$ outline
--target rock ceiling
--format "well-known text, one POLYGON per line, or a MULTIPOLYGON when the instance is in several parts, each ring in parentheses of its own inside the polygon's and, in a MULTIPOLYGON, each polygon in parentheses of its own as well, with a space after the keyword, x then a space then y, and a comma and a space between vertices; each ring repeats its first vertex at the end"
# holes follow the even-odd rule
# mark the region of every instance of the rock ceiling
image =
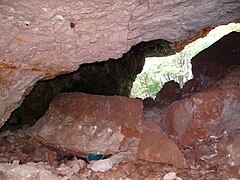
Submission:
POLYGON ((80 64, 119 58, 134 45, 140 42, 158 39, 164 39, 173 42, 193 38, 203 29, 240 20, 240 1, 236 0, 200 0, 202 1, 188 0, 107 0, 78 1, 72 0, 65 1, 49 0, 23 0, 19 1, 15 0, 0 0, 0 112, 0 128, 8 118, 13 110, 17 108, 21 103, 23 97, 30 92, 35 83, 41 79, 47 79, 62 74, 76 70, 80 64))

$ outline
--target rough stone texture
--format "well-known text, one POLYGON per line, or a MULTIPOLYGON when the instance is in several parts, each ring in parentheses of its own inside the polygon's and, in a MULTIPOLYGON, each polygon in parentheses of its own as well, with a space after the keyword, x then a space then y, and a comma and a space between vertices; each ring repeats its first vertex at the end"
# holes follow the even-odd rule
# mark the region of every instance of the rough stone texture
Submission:
POLYGON ((183 168, 186 164, 183 154, 181 153, 175 143, 169 139, 167 135, 163 132, 161 128, 156 122, 152 121, 145 121, 143 127, 143 131, 140 136, 140 139, 138 148, 137 153, 137 157, 144 160, 152 162, 157 162, 167 164, 171 164, 176 167, 183 168))
POLYGON ((225 145, 224 148, 225 146, 225 155, 228 157, 227 162, 229 164, 232 166, 239 166, 240 164, 240 132, 238 131, 232 134, 231 135, 228 139, 228 140, 225 145))
POLYGON ((173 81, 166 82, 163 86, 161 90, 157 93, 155 100, 161 106, 165 106, 169 105, 173 102, 178 100, 182 98, 182 94, 181 89, 179 83, 176 82, 172 80, 173 81))
POLYGON ((183 98, 187 97, 188 98, 176 102, 167 109, 165 109, 160 120, 163 119, 164 127, 168 127, 168 132, 171 132, 177 135, 180 141, 185 145, 191 145, 195 144, 197 140, 208 140, 210 135, 220 135, 225 129, 228 133, 233 132, 240 127, 239 117, 240 111, 240 91, 239 87, 240 71, 240 52, 239 48, 240 40, 240 33, 231 33, 225 36, 220 40, 196 56, 192 59, 193 66, 194 78, 185 84, 183 88, 183 98))
POLYGON ((219 80, 224 77, 237 67, 240 65, 240 61, 239 60, 240 56, 240 52, 239 48, 240 44, 240 33, 232 32, 222 38, 211 46, 205 50, 196 55, 191 61, 192 65, 192 70, 194 78, 185 83, 182 89, 183 95, 185 98, 193 93, 199 92, 207 89, 213 85, 219 80))
POLYGON ((34 163, 30 162, 25 164, 20 165, 18 161, 14 161, 12 164, 8 163, 0 164, 0 173, 1 171, 6 178, 7 179, 11 179, 16 180, 20 179, 20 180, 24 179, 29 180, 35 179, 40 180, 46 179, 49 180, 62 180, 69 179, 73 178, 80 168, 79 161, 75 161, 74 164, 76 166, 67 165, 63 164, 61 165, 57 168, 52 167, 44 163, 34 163))
POLYGON ((205 50, 201 52, 191 60, 192 66, 192 70, 194 77, 194 78, 198 79, 199 83, 199 86, 206 87, 207 87, 218 80, 225 76, 235 68, 240 65, 240 60, 239 62, 240 54, 240 48, 239 50, 240 42, 240 33, 236 32, 232 32, 222 38, 211 46, 205 50))
MULTIPOLYGON (((84 157, 89 153, 116 154, 120 151, 131 151, 132 154, 138 158, 153 162, 158 162, 170 164, 181 168, 185 166, 185 159, 174 142, 169 139, 167 135, 164 134, 160 126, 153 121, 149 120, 145 121, 142 125, 142 102, 143 101, 124 97, 112 96, 104 96, 90 95, 82 93, 72 93, 68 94, 62 94, 56 97, 51 104, 49 109, 46 113, 33 127, 28 130, 29 134, 35 139, 46 145, 60 149, 66 154, 70 153, 84 157)), ((93 167, 93 171, 105 171, 117 163, 110 158, 108 160, 97 162, 93 167)))
MULTIPOLYGON (((42 81, 38 82, 29 95, 25 97, 24 101, 18 109, 12 113, 8 121, 3 128, 6 128, 17 123, 16 122, 22 126, 27 125, 33 125, 47 110, 50 104, 50 103, 57 94, 65 92, 82 92, 90 94, 109 95, 114 95, 129 96, 131 91, 133 81, 135 80, 137 74, 140 73, 144 65, 145 60, 144 53, 148 53, 152 47, 146 43, 140 43, 139 45, 132 47, 130 51, 124 54, 123 57, 117 60, 110 60, 102 62, 98 62, 90 64, 84 64, 80 66, 78 70, 70 74, 62 75, 47 81, 42 81), (143 47, 147 48, 148 45, 148 50, 143 47)), ((168 48, 169 43, 165 42, 162 47, 168 48)), ((165 54, 164 49, 158 50, 159 54, 161 52, 165 54)), ((168 53, 170 53, 171 49, 169 49, 168 53)), ((161 45, 160 41, 158 45, 161 45)))
MULTIPOLYGON (((45 151, 43 151, 41 155, 32 156, 33 151, 40 152, 42 147, 32 139, 27 136, 22 136, 23 130, 14 132, 13 134, 8 131, 0 133, 0 149, 5 151, 4 158, 0 157, 0 179, 28 179, 41 179, 46 180, 68 179, 72 180, 87 179, 140 179, 162 179, 170 173, 175 173, 177 177, 184 179, 206 179, 207 176, 210 179, 240 179, 239 160, 239 131, 232 134, 224 133, 220 136, 212 136, 210 141, 202 141, 195 146, 194 151, 195 154, 197 149, 200 153, 195 161, 190 150, 185 151, 184 155, 188 165, 184 168, 177 168, 171 165, 161 163, 151 162, 135 159, 130 151, 121 152, 109 157, 113 164, 112 168, 105 172, 95 172, 91 170, 93 160, 88 164, 84 161, 70 155, 64 156, 52 157, 46 152, 49 151, 58 152, 45 146, 45 151), (20 161, 16 160, 24 153, 25 160, 20 159, 20 161), (2 163, 4 160, 9 159, 8 163, 2 163), (18 157, 18 158, 14 160, 13 156, 18 157), (46 158, 51 161, 46 161, 46 158), (34 161, 34 163, 28 161, 34 161), (27 162, 23 164, 22 162, 27 162)), ((154 127, 144 126, 152 129, 156 128, 157 124, 150 122, 150 124, 154 125, 154 127)), ((101 167, 103 164, 98 163, 101 167)), ((160 132, 158 127, 158 133, 160 132)))
POLYGON ((138 126, 141 125, 142 118, 142 101, 118 96, 104 96, 90 95, 82 93, 71 93, 69 94, 62 94, 56 97, 52 102, 48 111, 29 131, 31 136, 43 143, 68 152, 76 154, 98 153, 109 154, 115 153, 120 150, 121 143, 131 143, 128 138, 133 138, 133 136, 129 136, 125 133, 131 133, 131 131, 139 131, 138 126))
POLYGON ((2 104, 0 116, 0 126, 2 126, 9 116, 11 111, 18 107, 24 94, 28 87, 32 86, 37 80, 51 77, 76 70, 80 64, 106 60, 112 58, 116 59, 129 50, 131 46, 143 41, 147 41, 155 39, 163 39, 171 41, 177 41, 195 36, 198 32, 207 27, 230 22, 240 18, 239 10, 240 6, 240 1, 213 1, 209 0, 199 1, 190 0, 180 1, 153 1, 119 0, 114 2, 109 0, 101 1, 58 1, 54 0, 48 1, 44 0, 40 1, 36 0, 30 1, 25 0, 21 1, 12 0, 10 1, 2 0, 0 4, 0 44, 1 90, 0 102, 9 102, 2 104), (21 90, 15 86, 18 82, 22 86, 21 90), (11 77, 10 84, 3 83, 11 77))
POLYGON ((112 161, 109 159, 103 159, 105 160, 100 160, 95 162, 91 167, 92 170, 96 172, 103 172, 107 171, 111 169, 113 165, 112 161))
POLYGON ((0 127, 2 127, 5 121, 10 115, 13 109, 14 109, 20 105, 22 101, 22 97, 20 96, 24 96, 28 94, 31 90, 31 88, 39 78, 43 77, 43 73, 39 72, 34 73, 24 70, 13 70, 10 68, 6 68, 0 67, 0 119, 0 127))
POLYGON ((213 87, 206 91, 193 95, 189 98, 179 101, 175 103, 165 111, 167 112, 163 114, 164 123, 170 132, 174 133, 178 136, 180 141, 185 145, 192 145, 199 140, 207 140, 211 134, 217 136, 221 134, 225 131, 229 133, 234 131, 240 128, 240 97, 239 78, 240 68, 238 68, 226 77, 230 81, 227 81, 230 85, 226 83, 225 84, 222 82, 227 82, 224 79, 213 87))
POLYGON ((36 141, 30 138, 22 131, 17 131, 14 133, 9 132, 11 131, 5 131, 0 134, 0 163, 11 163, 15 160, 17 160, 21 163, 34 162, 47 162, 51 165, 52 165, 56 164, 55 160, 57 159, 57 153, 54 151, 49 149, 45 146, 42 145, 36 141))
POLYGON ((203 180, 207 178, 210 179, 223 179, 234 180, 239 179, 240 175, 239 167, 232 167, 220 166, 216 168, 216 165, 206 164, 208 163, 196 164, 192 164, 192 167, 182 169, 171 166, 167 166, 159 163, 150 163, 145 161, 141 161, 122 163, 105 172, 93 172, 89 167, 85 167, 79 166, 79 162, 75 160, 76 161, 66 163, 61 165, 57 167, 53 167, 46 164, 40 163, 36 163, 18 164, 18 162, 0 164, 0 177, 7 179, 18 177, 17 179, 21 178, 26 179, 26 175, 31 179, 38 179, 43 178, 40 180, 82 180, 89 179, 93 180, 100 179, 117 179, 134 180, 139 179, 154 180, 163 179, 167 174, 172 173, 176 174, 177 178, 186 179, 196 179, 203 180), (73 164, 73 166, 68 164, 73 164), (77 172, 75 171, 80 170, 77 172))
POLYGON ((199 160, 208 162, 209 164, 222 165, 232 167, 230 168, 237 167, 239 170, 240 160, 240 153, 239 155, 240 149, 240 133, 238 129, 237 131, 236 131, 232 133, 228 133, 225 131, 222 135, 218 136, 211 136, 208 141, 199 141, 196 146, 195 145, 193 152, 194 150, 195 157, 197 161, 199 160))

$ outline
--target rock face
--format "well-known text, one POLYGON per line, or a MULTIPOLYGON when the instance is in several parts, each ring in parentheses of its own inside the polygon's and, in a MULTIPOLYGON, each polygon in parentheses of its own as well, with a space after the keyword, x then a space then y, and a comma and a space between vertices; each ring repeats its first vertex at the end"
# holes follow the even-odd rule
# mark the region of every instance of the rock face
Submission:
POLYGON ((240 65, 240 60, 239 62, 240 54, 239 46, 240 44, 240 34, 236 32, 232 32, 221 39, 206 50, 203 51, 193 58, 191 62, 192 64, 192 71, 195 78, 198 79, 202 86, 207 86, 212 83, 210 82, 212 81, 216 81, 222 78, 228 74, 233 69, 240 65))
POLYGON ((168 138, 168 136, 163 132, 161 128, 156 122, 147 120, 149 121, 144 121, 143 131, 140 136, 140 140, 137 153, 137 156, 141 159, 152 162, 157 162, 167 164, 171 164, 175 166, 176 167, 183 168, 186 164, 183 154, 180 152, 176 144, 168 138))
POLYGON ((172 81, 167 82, 165 83, 160 91, 160 92, 157 93, 155 100, 160 106, 165 106, 169 105, 173 102, 178 100, 182 98, 182 92, 179 83, 176 82, 172 80, 172 81))
POLYGON ((210 135, 219 136, 224 131, 229 132, 227 133, 233 132, 240 127, 239 117, 240 111, 240 91, 239 87, 240 71, 240 52, 239 48, 240 42, 240 33, 231 33, 224 37, 213 45, 196 56, 192 59, 194 79, 192 80, 183 87, 183 98, 187 90, 191 90, 187 92, 189 93, 203 91, 200 93, 194 94, 194 95, 181 101, 177 102, 166 111, 165 122, 167 127, 170 127, 171 131, 177 134, 184 145, 193 145, 198 140, 207 140, 210 135))
MULTIPOLYGON (((219 91, 209 91, 205 93, 201 93, 195 96, 193 96, 189 99, 184 101, 179 104, 174 105, 171 110, 169 110, 167 114, 166 119, 171 122, 172 129, 175 134, 177 134, 181 141, 185 145, 192 145, 198 140, 205 140, 211 135, 217 135, 221 134, 225 130, 236 130, 239 126, 239 121, 238 123, 239 116, 234 113, 239 113, 239 108, 240 103, 239 98, 239 91, 235 90, 227 90, 219 91), (227 122, 237 126, 235 127, 236 129, 230 129, 221 126, 227 122), (227 99, 231 96, 231 100, 227 99), (232 116, 233 112, 235 116, 232 116)), ((230 126, 233 128, 234 126, 230 126)))
POLYGON ((240 111, 240 91, 239 87, 240 71, 240 52, 239 48, 240 42, 240 33, 230 33, 214 44, 193 58, 192 62, 193 66, 194 78, 185 84, 182 90, 179 88, 176 83, 170 81, 164 85, 163 89, 158 93, 155 101, 151 100, 152 99, 145 101, 146 109, 150 107, 156 107, 156 109, 146 111, 146 115, 151 117, 159 122, 162 121, 163 127, 168 133, 176 135, 182 144, 186 146, 191 146, 200 141, 208 141, 210 136, 220 136, 225 131, 228 133, 232 133, 240 127, 239 117, 240 111), (164 102, 169 106, 164 108, 164 102), (176 89, 180 93, 176 95, 176 89), (176 99, 182 99, 179 101, 176 99))
MULTIPOLYGON (((46 145, 59 149, 67 154, 69 153, 85 157, 88 153, 101 154, 115 154, 122 151, 125 152, 131 152, 135 157, 152 162, 157 162, 174 165, 181 168, 185 166, 185 159, 174 142, 170 140, 157 123, 151 120, 146 120, 143 122, 142 112, 143 106, 142 101, 140 100, 117 96, 104 96, 90 95, 82 93, 72 93, 68 94, 62 94, 56 97, 51 104, 49 109, 45 115, 32 127, 27 131, 31 136, 38 141, 46 145)), ((106 166, 106 168, 112 167, 112 163, 116 164, 116 157, 112 156, 108 161, 102 161, 106 166)), ((95 165, 101 169, 101 161, 95 165)))
POLYGON ((68 1, 60 2, 56 0, 46 1, 35 0, 31 1, 24 0, 20 2, 15 0, 0 2, 0 65, 1 69, 0 74, 0 101, 5 103, 1 103, 0 122, 0 128, 8 118, 13 110, 18 107, 28 88, 32 86, 40 79, 53 77, 57 75, 62 74, 76 70, 80 64, 106 60, 110 58, 118 59, 134 45, 142 41, 147 41, 155 39, 163 39, 171 41, 177 41, 197 36, 197 32, 207 27, 230 22, 240 18, 239 11, 240 1, 213 1, 209 0, 199 1, 190 0, 186 1, 141 1, 129 0, 131 1, 120 0, 113 2, 109 0, 96 2, 82 1, 68 1))
POLYGON ((69 94, 62 94, 56 97, 51 104, 49 109, 45 115, 31 128, 30 133, 34 138, 43 143, 75 154, 84 154, 93 153, 112 154, 118 152, 121 144, 122 146, 124 142, 128 142, 129 138, 133 138, 133 136, 129 137, 130 136, 124 132, 130 133, 131 131, 139 131, 137 126, 141 125, 142 118, 142 102, 139 100, 116 96, 103 96, 89 95, 82 93, 73 93, 69 94), (123 130, 128 129, 128 132, 123 130))
POLYGON ((165 114, 163 115, 164 123, 169 131, 178 136, 180 141, 185 145, 192 145, 199 140, 207 140, 210 135, 217 136, 221 134, 225 131, 229 133, 233 132, 240 128, 240 95, 239 80, 240 68, 238 68, 227 76, 228 81, 223 79, 214 86, 208 90, 194 95, 189 98, 177 102, 167 109, 165 114))
MULTIPOLYGON (((193 79, 185 83, 182 91, 184 96, 187 96, 192 93, 201 91, 205 90, 210 87, 216 82, 228 74, 240 65, 240 60, 239 62, 240 54, 239 46, 240 44, 240 34, 236 32, 233 32, 225 36, 213 45, 206 50, 202 51, 196 56, 192 60, 192 69, 194 77, 193 79)), ((230 76, 229 82, 233 80, 233 76, 230 76)), ((220 87, 223 86, 218 83, 220 87)), ((234 82, 237 83, 237 80, 234 82)))
POLYGON ((240 65, 240 60, 239 62, 240 54, 239 46, 240 44, 240 33, 232 32, 222 38, 211 46, 205 50, 196 55, 191 61, 192 65, 192 70, 194 78, 184 84, 183 89, 182 87, 183 96, 187 96, 190 94, 208 89, 210 87, 219 80, 227 75, 237 67, 240 65))
MULTIPOLYGON (((26 96, 20 108, 13 112, 10 117, 6 125, 9 126, 17 121, 21 126, 28 125, 33 125, 46 111, 49 107, 50 103, 57 94, 65 92, 82 92, 90 94, 111 95, 129 96, 131 91, 133 81, 135 80, 137 74, 140 73, 144 65, 145 59, 144 54, 151 50, 153 48, 147 44, 149 43, 140 43, 139 45, 135 46, 128 52, 124 54, 122 58, 115 60, 112 59, 107 61, 81 65, 77 71, 65 75, 59 76, 53 79, 46 81, 42 81, 36 84, 30 94, 26 96)), ((154 45, 162 45, 163 50, 158 50, 158 53, 163 53, 164 48, 168 48, 168 53, 172 52, 170 48, 170 43, 162 41, 156 41, 154 45)))

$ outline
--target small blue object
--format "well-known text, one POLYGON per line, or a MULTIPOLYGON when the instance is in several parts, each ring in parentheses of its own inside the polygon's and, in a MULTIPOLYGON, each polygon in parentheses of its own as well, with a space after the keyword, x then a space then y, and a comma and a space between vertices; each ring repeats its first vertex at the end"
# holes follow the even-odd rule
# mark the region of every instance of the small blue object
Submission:
POLYGON ((95 160, 96 162, 96 160, 100 160, 105 156, 102 154, 95 154, 89 153, 87 156, 87 161, 91 161, 95 160))

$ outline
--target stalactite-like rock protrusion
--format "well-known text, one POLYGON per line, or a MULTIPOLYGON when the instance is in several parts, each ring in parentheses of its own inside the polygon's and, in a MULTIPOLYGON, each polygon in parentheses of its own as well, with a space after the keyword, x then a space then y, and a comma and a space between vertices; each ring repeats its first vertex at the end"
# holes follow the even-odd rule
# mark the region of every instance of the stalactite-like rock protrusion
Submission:
POLYGON ((0 128, 10 115, 13 110, 18 107, 22 99, 28 88, 34 85, 39 79, 52 77, 76 70, 80 64, 106 60, 110 58, 117 59, 130 49, 130 47, 140 42, 156 39, 164 39, 170 41, 177 41, 195 36, 197 32, 207 27, 230 22, 240 19, 239 11, 240 7, 240 1, 208 0, 197 1, 193 0, 182 0, 178 1, 174 0, 155 1, 121 0, 113 1, 109 0, 101 1, 76 1, 72 0, 66 1, 48 0, 23 0, 19 1, 15 0, 2 0, 0 3, 0 69, 0 128))

